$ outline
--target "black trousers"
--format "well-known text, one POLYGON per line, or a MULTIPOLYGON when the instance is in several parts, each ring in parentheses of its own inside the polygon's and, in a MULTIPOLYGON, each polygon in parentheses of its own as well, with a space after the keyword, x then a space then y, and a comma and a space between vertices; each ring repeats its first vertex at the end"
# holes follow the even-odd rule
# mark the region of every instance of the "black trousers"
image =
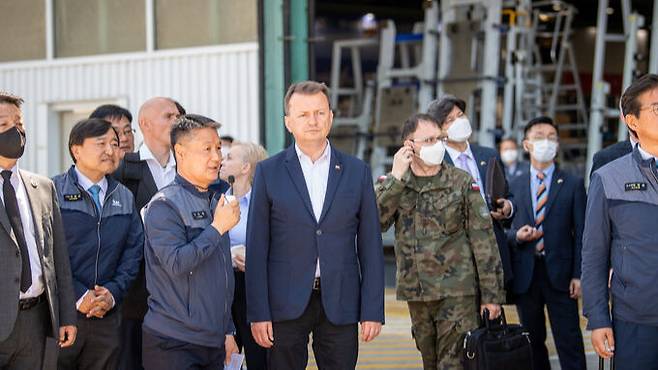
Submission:
POLYGON ((658 370, 658 352, 656 349, 658 341, 658 327, 654 326, 632 323, 613 319, 613 328, 615 340, 615 366, 617 370, 634 370, 638 369, 647 370, 658 370))
POLYGON ((274 345, 268 352, 268 365, 270 370, 305 370, 308 360, 308 349, 309 335, 313 334, 313 341, 312 345, 317 365, 320 370, 350 370, 355 368, 358 355, 358 331, 357 324, 335 325, 328 320, 323 309, 320 292, 314 290, 312 294, 308 305, 302 316, 296 319, 282 322, 273 322, 274 345))
MULTIPOLYGON (((9 337, 0 343, 0 369, 5 370, 14 370, 41 369, 47 333, 52 332, 47 300, 44 300, 28 310, 19 310, 14 327, 9 337)), ((7 299, 6 296, 1 299, 7 299)))
POLYGON ((143 370, 142 361, 142 326, 143 320, 127 318, 122 316, 121 331, 121 344, 118 370, 143 370))
POLYGON ((103 318, 88 318, 84 315, 78 312, 77 327, 78 328, 76 340, 72 346, 61 349, 58 360, 58 370, 113 370, 117 369, 119 357, 120 345, 120 340, 121 312, 116 307, 103 318))
POLYGON ((267 350, 256 343, 252 335, 250 325, 247 320, 245 276, 245 272, 235 271, 235 285, 234 298, 232 308, 232 315, 237 334, 235 338, 239 348, 244 350, 246 362, 249 370, 267 370, 267 350))
POLYGON ((570 298, 568 293, 554 289, 551 285, 547 273, 545 262, 543 258, 536 258, 531 286, 527 292, 516 297, 516 302, 521 322, 529 332, 532 343, 534 370, 550 370, 550 364, 545 343, 547 334, 546 332, 544 307, 547 308, 555 343, 559 358, 561 370, 586 370, 586 362, 583 341, 579 320, 578 302, 570 298))
POLYGON ((189 343, 170 338, 165 337, 147 330, 143 330, 143 365, 146 370, 214 370, 224 369, 225 351, 224 347, 218 348, 207 347, 189 343))

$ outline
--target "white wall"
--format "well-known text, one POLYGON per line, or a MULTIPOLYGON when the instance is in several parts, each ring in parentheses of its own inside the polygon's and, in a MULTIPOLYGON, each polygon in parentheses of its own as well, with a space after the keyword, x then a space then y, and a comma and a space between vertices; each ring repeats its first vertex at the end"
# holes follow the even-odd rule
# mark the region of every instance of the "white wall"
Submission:
POLYGON ((223 124, 220 133, 229 134, 238 139, 259 142, 259 120, 258 43, 244 43, 208 47, 86 57, 11 63, 0 63, 0 89, 19 95, 25 99, 23 110, 28 138, 26 153, 21 162, 21 167, 46 175, 52 175, 47 156, 67 148, 52 134, 57 130, 58 116, 53 110, 70 103, 74 106, 89 101, 115 100, 124 101, 134 116, 133 127, 138 130, 135 143, 141 142, 137 120, 138 107, 147 99, 154 96, 169 96, 179 101, 188 112, 206 115, 223 124))

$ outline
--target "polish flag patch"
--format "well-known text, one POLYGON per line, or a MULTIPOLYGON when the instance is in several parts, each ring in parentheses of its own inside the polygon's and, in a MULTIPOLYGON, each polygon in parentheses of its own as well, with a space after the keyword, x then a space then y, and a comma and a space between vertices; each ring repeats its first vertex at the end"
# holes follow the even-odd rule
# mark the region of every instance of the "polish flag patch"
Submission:
POLYGON ((478 182, 473 182, 471 185, 471 189, 474 191, 478 191, 479 193, 480 189, 480 188, 478 184, 476 183, 478 182))
POLYGON ((387 176, 383 175, 381 177, 380 175, 377 179, 377 183, 382 183, 386 180, 387 176))

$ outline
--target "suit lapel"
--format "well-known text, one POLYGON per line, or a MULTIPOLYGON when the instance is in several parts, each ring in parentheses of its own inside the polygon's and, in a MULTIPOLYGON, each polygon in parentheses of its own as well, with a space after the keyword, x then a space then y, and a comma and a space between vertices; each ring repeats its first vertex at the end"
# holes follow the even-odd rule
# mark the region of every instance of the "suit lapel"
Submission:
POLYGON ((531 175, 529 171, 524 175, 524 182, 522 188, 522 192, 519 196, 519 199, 523 202, 522 207, 526 212, 529 220, 533 220, 534 222, 535 217, 535 213, 532 204, 532 198, 534 195, 531 190, 531 175))
MULTIPOLYGON (((39 198, 40 198, 38 182, 29 175, 19 170, 26 192, 32 215, 33 226, 35 235, 34 236, 38 252, 41 258, 43 250, 42 237, 43 233, 42 226, 42 219, 43 215, 42 202, 39 198)), ((28 235, 25 236, 27 239, 28 235)))
POLYGON ((555 201, 559 192, 563 185, 564 181, 561 171, 556 167, 552 177, 551 184, 549 191, 548 198, 546 205, 545 213, 547 217, 550 211, 551 207, 555 201))
POLYGON ((471 145, 471 151, 473 155, 473 158, 477 166, 479 173, 480 178, 483 188, 483 189, 487 189, 486 179, 487 167, 487 161, 481 158, 481 153, 477 145, 471 145))
POLYGON ((448 154, 447 150, 444 156, 444 163, 451 164, 449 165, 454 166, 454 162, 453 162, 451 157, 449 153, 448 154))
POLYGON ((307 187, 299 159, 295 150, 294 145, 292 145, 288 150, 285 161, 285 166, 292 181, 307 210, 314 221, 316 221, 307 187))
POLYGON ((326 192, 322 211, 321 216, 318 223, 322 222, 332 204, 342 173, 344 172, 342 168, 341 158, 339 157, 339 153, 332 148, 331 156, 328 175, 328 180, 326 192))
POLYGON ((17 241, 15 237, 15 236, 12 231, 10 221, 9 219, 3 202, 0 202, 0 222, 5 230, 7 234, 13 240, 16 247, 17 249, 18 247, 17 241))

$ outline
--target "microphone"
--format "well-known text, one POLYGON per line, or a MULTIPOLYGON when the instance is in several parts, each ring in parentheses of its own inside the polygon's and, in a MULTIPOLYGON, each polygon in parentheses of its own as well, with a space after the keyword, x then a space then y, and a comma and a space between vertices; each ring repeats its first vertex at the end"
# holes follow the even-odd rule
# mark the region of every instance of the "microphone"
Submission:
MULTIPOLYGON (((229 192, 232 194, 233 192, 233 186, 235 181, 235 177, 233 175, 229 175, 227 179, 230 187, 227 193, 229 192)), ((232 195, 231 195, 225 194, 225 198, 227 202, 230 202, 234 200, 236 196, 232 195)))

